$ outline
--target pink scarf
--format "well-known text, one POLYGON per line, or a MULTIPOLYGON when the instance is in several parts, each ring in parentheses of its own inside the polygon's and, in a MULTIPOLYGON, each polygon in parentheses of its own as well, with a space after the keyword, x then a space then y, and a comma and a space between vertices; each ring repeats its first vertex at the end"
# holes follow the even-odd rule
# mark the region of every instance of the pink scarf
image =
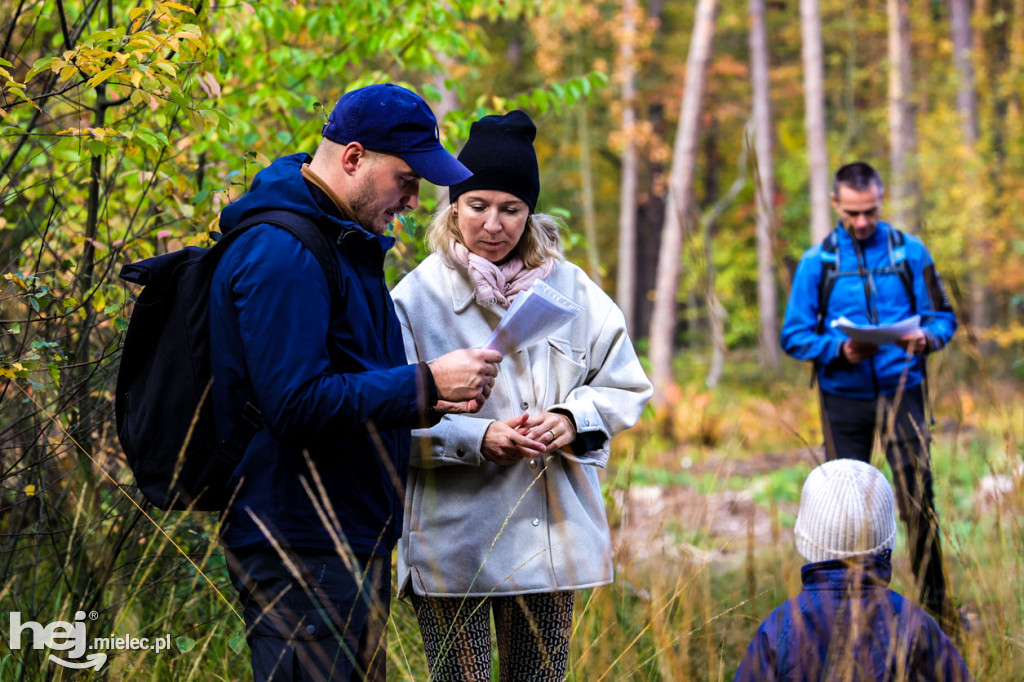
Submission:
POLYGON ((494 302, 507 309, 517 294, 529 288, 536 279, 545 279, 554 269, 555 259, 548 259, 542 267, 531 269, 526 267, 522 260, 517 257, 512 258, 504 263, 497 265, 484 258, 470 252, 466 246, 452 239, 451 246, 451 253, 455 262, 466 270, 473 286, 476 300, 480 305, 487 305, 494 302))

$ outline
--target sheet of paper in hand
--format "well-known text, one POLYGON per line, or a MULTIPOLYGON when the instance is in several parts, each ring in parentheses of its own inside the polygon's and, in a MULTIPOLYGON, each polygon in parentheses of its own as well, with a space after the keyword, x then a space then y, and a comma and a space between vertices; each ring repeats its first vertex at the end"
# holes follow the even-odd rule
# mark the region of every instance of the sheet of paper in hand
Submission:
POLYGON ((525 291, 517 295, 515 299, 484 347, 498 350, 505 354, 513 352, 543 338, 569 322, 581 312, 584 308, 571 300, 543 281, 538 279, 525 291))
POLYGON ((832 326, 846 335, 853 341, 869 343, 880 345, 893 342, 905 335, 920 329, 920 315, 915 315, 896 323, 885 325, 864 325, 853 323, 844 316, 832 322, 832 326))

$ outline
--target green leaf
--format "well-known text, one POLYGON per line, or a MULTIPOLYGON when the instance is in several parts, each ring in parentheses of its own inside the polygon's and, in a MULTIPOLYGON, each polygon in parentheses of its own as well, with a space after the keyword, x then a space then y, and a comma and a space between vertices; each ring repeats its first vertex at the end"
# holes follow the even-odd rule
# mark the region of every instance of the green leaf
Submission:
POLYGON ((229 639, 228 646, 236 653, 241 653, 245 649, 246 643, 244 631, 238 631, 229 639))
POLYGON ((180 636, 175 639, 176 646, 181 653, 186 653, 194 648, 196 644, 195 640, 185 636, 180 636))
POLYGON ((15 335, 21 333, 20 323, 16 322, 7 330, 11 334, 15 335))
POLYGON ((117 331, 126 331, 129 325, 129 321, 121 317, 117 317, 119 318, 115 318, 114 324, 117 331))
MULTIPOLYGON (((49 57, 41 58, 35 62, 33 66, 26 75, 25 80, 27 82, 40 73, 48 69, 50 65, 57 57, 49 57)), ((10 63, 6 64, 10 66, 10 63)))

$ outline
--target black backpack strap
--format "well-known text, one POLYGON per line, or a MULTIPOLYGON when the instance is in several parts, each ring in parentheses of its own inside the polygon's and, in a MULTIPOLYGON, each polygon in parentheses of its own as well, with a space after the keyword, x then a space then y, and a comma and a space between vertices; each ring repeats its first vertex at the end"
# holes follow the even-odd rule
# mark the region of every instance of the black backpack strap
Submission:
MULTIPOLYGON (((340 273, 335 250, 326 232, 312 220, 298 213, 282 210, 274 210, 253 215, 235 226, 217 241, 211 252, 217 250, 218 258, 232 242, 249 229, 259 224, 271 224, 286 230, 301 242, 315 257, 327 278, 331 310, 335 309, 340 303, 342 296, 340 273)), ((230 433, 220 446, 238 461, 243 455, 252 439, 263 424, 263 415, 253 403, 246 402, 230 433)))
POLYGON ((301 242, 305 248, 312 253, 320 265, 327 280, 332 309, 342 298, 340 274, 336 252, 327 233, 311 219, 301 214, 284 210, 273 210, 253 215, 232 228, 218 243, 233 241, 236 236, 257 225, 264 224, 271 224, 286 230, 301 242))
POLYGON ((821 270, 818 291, 818 311, 816 331, 819 334, 823 333, 830 298, 838 276, 837 272, 838 264, 838 237, 835 229, 826 238, 822 245, 822 253, 833 257, 821 258, 821 270))
POLYGON ((895 261, 895 251, 906 243, 905 235, 900 231, 891 227, 888 231, 888 237, 891 262, 897 273, 905 290, 911 305, 912 312, 916 314, 918 310, 914 288, 913 275, 906 255, 898 262, 895 261))

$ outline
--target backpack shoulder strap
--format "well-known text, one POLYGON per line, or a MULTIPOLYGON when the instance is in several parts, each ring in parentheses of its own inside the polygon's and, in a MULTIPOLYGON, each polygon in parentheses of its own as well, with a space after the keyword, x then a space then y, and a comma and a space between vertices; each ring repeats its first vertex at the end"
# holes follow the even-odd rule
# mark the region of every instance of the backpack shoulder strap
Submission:
POLYGON ((820 335, 824 330, 825 321, 827 317, 828 304, 837 278, 838 258, 838 239, 837 230, 832 230, 822 244, 820 257, 821 269, 818 290, 817 324, 816 330, 820 335))
POLYGON ((336 252, 327 233, 308 217, 295 212, 284 210, 272 210, 253 215, 234 227, 217 243, 217 248, 222 243, 233 241, 236 236, 259 224, 272 224, 287 231, 300 241, 314 256, 323 270, 328 283, 330 299, 333 307, 342 299, 340 273, 336 252))
POLYGON ((906 238, 903 232, 891 226, 888 232, 888 242, 891 260, 905 290, 911 305, 911 310, 916 314, 918 309, 914 289, 913 276, 906 253, 906 238))

